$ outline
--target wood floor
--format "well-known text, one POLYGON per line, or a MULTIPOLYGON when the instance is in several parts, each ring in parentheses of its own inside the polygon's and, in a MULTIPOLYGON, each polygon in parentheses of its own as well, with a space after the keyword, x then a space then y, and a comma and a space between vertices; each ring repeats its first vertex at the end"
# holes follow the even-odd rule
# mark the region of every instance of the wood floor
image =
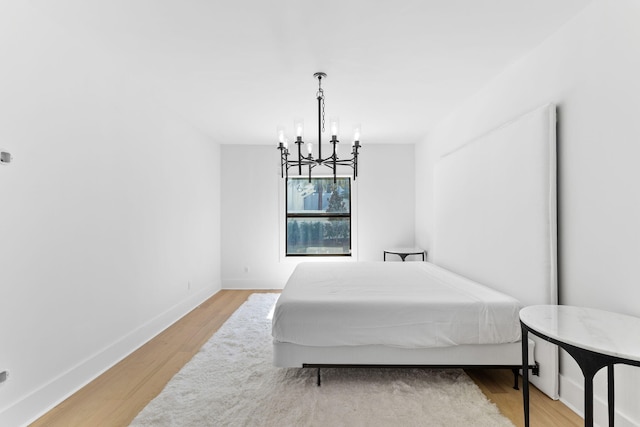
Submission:
MULTIPOLYGON (((165 385, 244 301, 255 291, 222 290, 182 319, 36 421, 32 426, 127 426, 142 408, 162 390, 165 385)), ((522 394, 512 388, 513 377, 510 370, 469 370, 469 374, 484 392, 516 426, 522 426, 522 394)), ((531 426, 583 426, 583 420, 559 401, 552 401, 536 389, 531 388, 531 426)))

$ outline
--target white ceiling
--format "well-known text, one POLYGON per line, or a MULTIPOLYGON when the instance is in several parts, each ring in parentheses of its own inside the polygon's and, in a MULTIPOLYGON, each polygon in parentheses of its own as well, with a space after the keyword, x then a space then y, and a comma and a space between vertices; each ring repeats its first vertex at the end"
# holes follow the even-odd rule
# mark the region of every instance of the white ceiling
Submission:
POLYGON ((33 0, 33 4, 88 46, 131 70, 157 99, 219 142, 237 144, 276 144, 276 126, 283 123, 291 132, 295 116, 305 118, 307 142, 317 139, 316 82, 312 76, 315 71, 324 71, 329 75, 324 83, 327 116, 339 116, 344 140, 348 139, 353 123, 362 123, 362 143, 414 143, 424 136, 433 125, 502 70, 539 44, 588 4, 590 0, 329 0, 322 2, 303 0, 102 0, 33 0))

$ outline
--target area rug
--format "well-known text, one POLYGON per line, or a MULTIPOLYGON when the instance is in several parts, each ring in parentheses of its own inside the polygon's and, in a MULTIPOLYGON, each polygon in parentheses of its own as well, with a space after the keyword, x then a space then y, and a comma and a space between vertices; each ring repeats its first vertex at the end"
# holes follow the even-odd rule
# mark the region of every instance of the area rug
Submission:
POLYGON ((132 422, 132 426, 375 426, 485 426, 490 427, 513 426, 485 396, 470 378, 461 370, 393 369, 389 368, 379 369, 322 369, 322 387, 316 387, 316 369, 281 369, 272 366, 271 312, 279 294, 257 294, 252 295, 229 319, 189 362, 173 377, 161 393, 144 408, 132 422))

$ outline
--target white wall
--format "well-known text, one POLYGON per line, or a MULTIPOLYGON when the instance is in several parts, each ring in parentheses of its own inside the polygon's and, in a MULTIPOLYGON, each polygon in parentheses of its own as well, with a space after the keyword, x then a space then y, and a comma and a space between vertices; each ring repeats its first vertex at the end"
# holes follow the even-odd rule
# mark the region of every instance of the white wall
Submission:
MULTIPOLYGON (((640 254, 640 200, 638 196, 640 145, 640 81, 640 3, 636 0, 595 0, 582 13, 528 55, 510 67, 450 116, 416 149, 418 177, 416 191, 420 198, 417 204, 417 243, 427 246, 432 239, 433 217, 431 210, 433 165, 438 156, 501 123, 544 103, 553 102, 558 105, 560 299, 562 304, 586 306, 640 316, 640 295, 636 267, 640 254)), ((616 406, 619 426, 640 425, 639 389, 640 369, 622 366, 616 366, 616 406)), ((561 399, 582 412, 582 375, 570 357, 563 354, 561 362, 561 399)), ((596 422, 606 426, 606 374, 597 374, 596 422)))
POLYGON ((19 426, 33 419, 135 349, 220 288, 219 146, 150 100, 127 70, 82 45, 83 40, 65 32, 29 7, 29 2, 5 2, 0 15, 0 147, 14 154, 14 162, 0 167, 0 371, 9 370, 9 379, 0 386, 0 426, 19 426))
MULTIPOLYGON (((310 260, 296 257, 284 258, 281 238, 284 224, 283 211, 284 198, 277 195, 284 191, 284 181, 280 176, 278 157, 279 153, 274 146, 242 145, 222 145, 222 287, 227 288, 282 288, 297 262, 310 260)), ((396 145, 363 145, 359 159, 359 172, 357 180, 352 184, 354 225, 357 236, 353 243, 356 258, 361 261, 381 261, 383 248, 391 246, 412 246, 414 242, 415 182, 414 167, 414 146, 404 144, 396 145)))

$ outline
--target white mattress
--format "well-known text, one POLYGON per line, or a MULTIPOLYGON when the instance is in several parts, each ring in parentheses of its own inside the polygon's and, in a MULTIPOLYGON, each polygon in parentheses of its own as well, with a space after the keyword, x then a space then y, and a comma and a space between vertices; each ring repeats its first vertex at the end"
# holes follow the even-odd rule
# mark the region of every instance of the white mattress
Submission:
POLYGON ((406 348, 427 348, 471 344, 492 344, 516 342, 521 338, 518 315, 521 305, 516 299, 469 280, 429 263, 419 262, 361 262, 351 263, 337 262, 333 263, 303 263, 297 266, 284 289, 275 307, 272 331, 274 341, 309 346, 344 346, 381 345, 406 348))

